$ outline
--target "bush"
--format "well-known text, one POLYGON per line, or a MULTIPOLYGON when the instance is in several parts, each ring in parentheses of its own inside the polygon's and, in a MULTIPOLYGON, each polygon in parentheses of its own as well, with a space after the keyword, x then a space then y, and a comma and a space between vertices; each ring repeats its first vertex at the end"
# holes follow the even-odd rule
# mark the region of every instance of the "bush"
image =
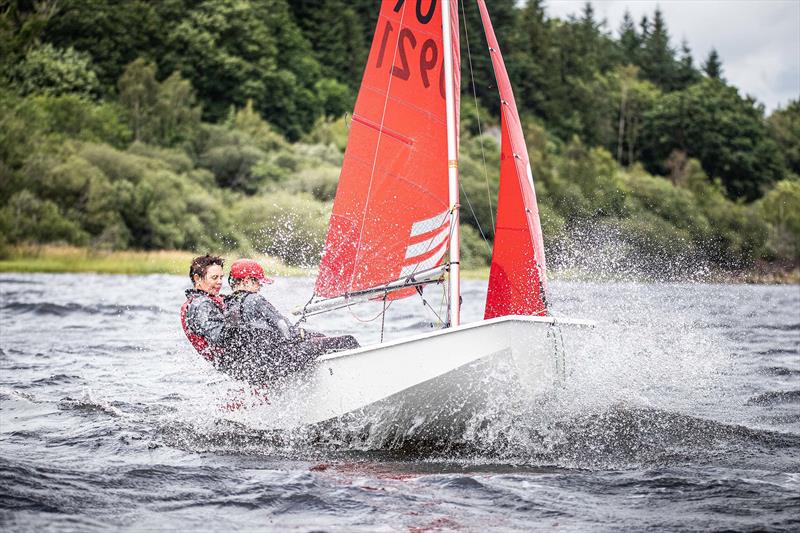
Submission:
POLYGON ((462 224, 468 224, 477 230, 481 230, 488 240, 493 240, 495 231, 494 224, 494 215, 496 211, 499 182, 500 163, 499 158, 499 146, 494 138, 487 135, 482 138, 483 142, 483 149, 481 149, 481 139, 477 138, 470 139, 465 141, 459 163, 459 170, 461 217, 462 224), (484 156, 487 161, 484 168, 484 156))
POLYGON ((306 193, 311 195, 316 200, 322 202, 331 201, 334 199, 337 189, 340 171, 337 167, 329 166, 321 166, 313 169, 306 169, 300 172, 293 178, 289 178, 282 189, 292 193, 306 193))
POLYGON ((792 261, 796 264, 800 261, 800 181, 796 180, 783 180, 777 183, 756 206, 760 215, 770 224, 768 246, 773 255, 777 258, 792 261))
POLYGON ((194 165, 190 157, 182 149, 166 148, 150 145, 139 142, 134 142, 128 147, 127 152, 133 155, 151 159, 156 159, 161 161, 169 167, 173 171, 177 173, 186 173, 194 170, 194 165))
POLYGON ((76 223, 66 219, 61 213, 57 205, 49 200, 42 200, 29 191, 25 190, 17 193, 10 198, 8 204, 0 210, 0 230, 10 244, 25 242, 43 243, 62 242, 78 245, 84 245, 88 243, 88 235, 76 223))
POLYGON ((685 258, 694 251, 691 237, 688 231, 677 228, 668 221, 650 212, 642 212, 633 217, 619 220, 616 224, 620 231, 622 240, 632 246, 636 253, 639 264, 648 265, 655 270, 663 268, 667 270, 671 269, 676 260, 685 258))
POLYGON ((89 54, 77 51, 71 47, 64 49, 55 48, 48 43, 29 50, 22 61, 12 71, 12 77, 22 94, 41 93, 53 95, 59 95, 67 93, 73 93, 89 96, 95 95, 99 90, 99 84, 96 74, 92 69, 91 58, 89 54))
POLYGON ((256 251, 279 257, 288 264, 306 266, 317 264, 321 254, 330 214, 330 206, 315 201, 306 194, 295 195, 280 191, 263 197, 245 198, 233 206, 232 213, 237 229, 243 233, 256 251))
POLYGON ((349 88, 345 85, 331 78, 324 78, 316 82, 314 87, 317 99, 321 106, 324 117, 328 118, 340 116, 353 108, 354 100, 349 88))
POLYGON ((708 221, 697 206, 695 197, 690 190, 677 187, 664 178, 654 177, 644 173, 627 173, 624 177, 629 194, 626 200, 626 205, 631 217, 636 218, 646 213, 660 217, 676 228, 681 230, 693 240, 702 241, 710 234, 710 226, 708 221))
POLYGON ((567 218, 580 218, 604 216, 618 216, 623 213, 625 205, 625 185, 618 175, 618 168, 610 153, 601 147, 587 150, 576 137, 566 148, 558 168, 559 176, 570 184, 568 185, 561 184, 562 208, 568 207, 562 203, 577 198, 578 192, 572 186, 577 185, 583 198, 577 207, 567 218))
POLYGON ((204 153, 201 158, 201 164, 213 173, 218 185, 251 194, 258 189, 259 176, 253 172, 253 167, 267 155, 255 146, 247 145, 230 144, 211 148, 204 153))
POLYGON ((469 269, 482 268, 488 266, 491 261, 491 245, 486 242, 476 229, 468 225, 460 225, 460 235, 461 239, 460 246, 460 263, 464 269, 469 269))
POLYGON ((123 152, 107 145, 89 143, 82 145, 78 153, 84 159, 102 171, 112 182, 125 181, 132 183, 140 183, 148 170, 167 169, 169 165, 159 160, 123 152))
POLYGON ((302 142, 310 144, 321 144, 327 146, 332 145, 336 147, 340 152, 344 152, 347 144, 349 127, 345 115, 335 120, 331 120, 322 118, 317 121, 313 129, 302 138, 302 142))

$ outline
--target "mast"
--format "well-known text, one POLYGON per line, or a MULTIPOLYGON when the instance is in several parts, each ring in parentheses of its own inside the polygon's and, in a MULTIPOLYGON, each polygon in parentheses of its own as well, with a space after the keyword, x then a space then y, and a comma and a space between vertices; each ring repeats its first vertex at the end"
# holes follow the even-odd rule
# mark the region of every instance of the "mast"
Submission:
POLYGON ((454 90, 452 60, 452 34, 450 8, 450 0, 441 1, 442 9, 443 42, 447 137, 448 179, 449 187, 449 203, 451 211, 449 250, 450 271, 449 276, 449 322, 451 328, 460 325, 460 243, 459 220, 459 203, 457 146, 456 113, 454 99, 454 90))

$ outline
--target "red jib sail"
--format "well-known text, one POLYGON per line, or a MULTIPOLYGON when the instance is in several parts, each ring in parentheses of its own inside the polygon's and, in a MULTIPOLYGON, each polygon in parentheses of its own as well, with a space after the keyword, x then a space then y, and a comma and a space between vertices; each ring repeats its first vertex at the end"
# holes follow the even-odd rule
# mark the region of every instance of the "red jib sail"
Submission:
MULTIPOLYGON (((450 222, 448 199, 446 122, 441 1, 383 0, 372 45, 352 119, 350 132, 315 290, 317 296, 332 297, 382 285, 441 264, 447 250, 450 222)), ((454 80, 460 79, 456 0, 450 0, 454 80)))
POLYGON ((490 51, 501 100, 501 165, 495 236, 484 319, 512 315, 547 315, 545 295, 546 291, 545 257, 537 204, 530 164, 518 113, 509 79, 484 1, 478 0, 479 7, 490 51))

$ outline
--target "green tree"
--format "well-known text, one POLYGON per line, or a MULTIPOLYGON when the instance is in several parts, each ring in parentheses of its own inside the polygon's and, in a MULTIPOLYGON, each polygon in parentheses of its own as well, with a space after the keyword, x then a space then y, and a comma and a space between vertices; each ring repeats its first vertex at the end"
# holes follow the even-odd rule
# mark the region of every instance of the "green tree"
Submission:
POLYGON ((294 19, 313 48, 314 56, 321 66, 322 75, 331 80, 335 80, 348 89, 344 96, 345 101, 344 106, 346 111, 352 109, 362 76, 369 51, 372 26, 368 28, 370 35, 366 39, 367 29, 363 28, 364 19, 348 1, 340 0, 328 0, 324 2, 313 0, 293 0, 289 5, 294 19))
POLYGON ((641 134, 646 115, 661 95, 660 91, 650 82, 639 78, 639 68, 632 65, 619 66, 598 80, 597 90, 599 94, 606 95, 605 113, 615 118, 615 133, 614 140, 604 143, 616 156, 617 162, 631 164, 638 160, 641 134))
POLYGON ((775 187, 767 193, 758 205, 762 217, 771 224, 769 245, 774 254, 779 258, 793 262, 796 267, 800 262, 800 180, 784 180, 777 183, 775 187))
POLYGON ((336 118, 353 109, 354 101, 352 94, 346 85, 334 79, 328 78, 323 78, 315 84, 316 97, 320 103, 324 117, 328 119, 336 118))
POLYGON ((627 64, 638 65, 639 61, 640 48, 642 43, 636 29, 636 27, 628 9, 626 9, 619 29, 619 39, 618 43, 622 53, 622 61, 627 64))
POLYGON ((91 59, 87 54, 78 52, 71 47, 66 49, 58 49, 49 44, 34 48, 28 51, 19 65, 12 70, 12 79, 22 94, 38 93, 56 95, 72 93, 88 96, 93 96, 98 92, 99 86, 97 77, 92 68, 91 59))
POLYGON ((201 109, 196 104, 196 96, 190 82, 182 78, 179 72, 175 72, 160 84, 155 78, 156 66, 140 58, 127 66, 118 83, 120 101, 127 110, 135 141, 140 141, 167 146, 172 146, 182 141, 189 140, 195 133, 200 124, 201 109))
MULTIPOLYGON (((107 96, 113 94, 117 82, 127 65, 138 57, 153 59, 162 57, 164 49, 164 37, 176 21, 160 18, 158 10, 161 2, 150 2, 146 0, 127 0, 123 2, 112 0, 59 0, 57 13, 49 19, 43 35, 44 40, 62 48, 72 47, 91 56, 98 77, 107 96)), ((168 5, 175 2, 171 0, 162 4, 168 5)))
POLYGON ((694 66, 694 62, 688 42, 684 39, 681 45, 681 57, 677 69, 674 88, 678 90, 684 89, 700 80, 700 74, 694 66))
POLYGON ((120 103, 128 110, 135 141, 141 141, 148 136, 148 125, 153 115, 157 99, 158 85, 155 76, 156 69, 155 65, 140 58, 128 64, 118 82, 120 103))
MULTIPOLYGON (((518 21, 509 39, 501 44, 509 73, 516 94, 520 96, 517 103, 521 109, 541 118, 549 119, 555 116, 557 112, 553 108, 554 94, 559 82, 556 69, 557 59, 553 46, 542 0, 529 0, 516 17, 518 21)), ((479 74, 483 77, 475 82, 481 92, 481 100, 486 108, 497 114, 499 105, 495 84, 491 80, 493 73, 491 67, 482 56, 489 55, 476 52, 473 58, 468 58, 476 69, 478 65, 488 70, 479 74)), ((470 25, 469 32, 471 50, 483 50, 476 43, 483 44, 482 28, 477 20, 470 25), (471 32, 480 32, 476 38, 471 32)), ((471 79, 468 71, 463 75, 465 87, 471 87, 471 79)), ((471 102, 464 101, 463 105, 473 114, 474 107, 471 102)), ((462 72, 469 70, 469 64, 462 66, 462 72)))
POLYGON ((731 198, 743 197, 751 201, 760 196, 766 186, 782 177, 784 171, 783 160, 776 144, 769 136, 762 108, 752 100, 741 98, 737 90, 715 79, 707 78, 685 90, 664 95, 646 115, 646 122, 643 134, 644 144, 643 157, 650 170, 663 173, 665 162, 674 149, 680 150, 701 161, 708 176, 721 178, 731 198))
MULTIPOLYGON (((480 104, 496 115, 499 110, 499 102, 495 78, 490 55, 486 53, 487 47, 484 30, 476 2, 465 2, 462 31, 460 41, 462 62, 461 75, 461 85, 468 94, 473 94, 473 78, 476 97, 480 104)), ((520 46, 525 47, 524 38, 535 38, 536 27, 529 30, 533 33, 520 37, 519 32, 528 30, 523 26, 519 27, 518 9, 514 0, 495 0, 491 6, 492 23, 501 48, 505 57, 518 56, 520 46)), ((516 67, 514 62, 508 62, 507 67, 516 87, 521 73, 528 65, 516 67)), ((470 100, 469 112, 474 112, 474 105, 470 100)), ((530 0, 529 5, 539 3, 539 0, 530 0)), ((535 99, 535 93, 531 92, 530 97, 535 99)), ((372 11, 378 11, 373 6, 372 11)), ((464 106, 468 105, 465 99, 464 106)), ((526 53, 523 48, 522 55, 526 53)))
POLYGON ((0 208, 0 230, 10 244, 27 242, 38 243, 61 242, 78 245, 86 244, 89 236, 75 223, 64 218, 56 204, 49 200, 42 200, 29 191, 23 190, 12 196, 4 207, 0 208))
POLYGON ((778 145, 790 170, 800 176, 800 100, 795 100, 790 102, 786 108, 780 108, 774 111, 768 119, 769 130, 772 137, 778 145))
POLYGON ((310 45, 292 18, 286 0, 206 0, 190 7, 184 19, 179 22, 168 35, 168 51, 163 61, 167 69, 178 69, 189 79, 197 90, 207 119, 218 120, 225 117, 231 104, 241 108, 250 99, 258 112, 293 140, 312 127, 321 110, 313 87, 320 78, 321 67, 312 54, 310 45))
POLYGON ((7 75, 22 59, 29 50, 41 44, 41 37, 49 21, 58 10, 58 0, 42 0, 34 2, 23 0, 7 0, 0 8, 0 77, 7 75))
POLYGON ((158 85, 158 89, 153 109, 153 136, 157 143, 164 146, 172 146, 191 138, 199 127, 202 112, 201 107, 197 105, 195 92, 190 82, 182 78, 178 71, 171 74, 168 78, 158 85))
POLYGON ((712 79, 723 80, 722 75, 723 69, 721 60, 715 48, 712 48, 707 58, 703 64, 702 69, 707 76, 712 79))
POLYGON ((644 78, 650 81, 662 90, 669 91, 674 90, 678 85, 677 79, 678 75, 674 49, 670 45, 670 39, 666 23, 659 8, 656 8, 653 20, 646 37, 643 41, 639 64, 644 78))

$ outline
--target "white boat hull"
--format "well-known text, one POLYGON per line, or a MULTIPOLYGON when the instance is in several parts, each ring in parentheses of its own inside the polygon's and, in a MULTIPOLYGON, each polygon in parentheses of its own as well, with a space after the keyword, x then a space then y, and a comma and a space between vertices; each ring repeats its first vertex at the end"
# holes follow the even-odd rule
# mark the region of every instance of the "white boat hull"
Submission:
POLYGON ((575 340, 591 321, 555 320, 550 317, 513 316, 468 324, 383 344, 328 355, 319 359, 315 367, 267 391, 268 403, 235 411, 235 417, 250 426, 262 429, 290 429, 322 424, 341 424, 380 433, 383 439, 423 432, 430 436, 440 435, 448 439, 453 432, 463 430, 477 414, 489 412, 501 403, 522 397, 531 398, 551 390, 563 377, 563 352, 573 352, 574 346, 563 346, 563 338, 575 340), (571 330, 563 337, 559 329, 571 330))

